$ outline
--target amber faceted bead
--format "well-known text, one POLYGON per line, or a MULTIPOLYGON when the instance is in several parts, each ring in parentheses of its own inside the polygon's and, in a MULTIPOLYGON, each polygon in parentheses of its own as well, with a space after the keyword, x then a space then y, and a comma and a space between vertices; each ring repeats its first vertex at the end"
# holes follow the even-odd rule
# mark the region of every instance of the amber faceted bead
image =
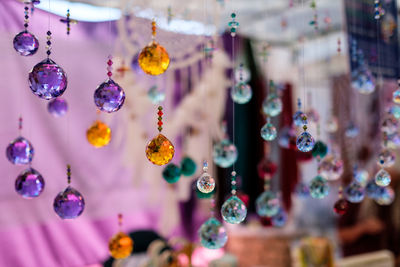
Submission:
POLYGON ((109 244, 109 251, 112 257, 116 259, 122 259, 128 257, 132 253, 133 247, 133 241, 129 236, 122 232, 119 232, 110 239, 109 244))
POLYGON ((99 148, 105 146, 110 142, 111 138, 111 130, 108 126, 108 125, 104 123, 99 120, 96 120, 91 127, 87 130, 86 135, 88 142, 95 147, 99 148))
POLYGON ((153 41, 150 44, 143 48, 139 55, 138 60, 139 65, 143 71, 147 74, 152 75, 159 75, 165 72, 169 66, 170 60, 169 56, 165 48, 157 43, 158 42, 153 41))
POLYGON ((174 155, 175 150, 173 145, 165 136, 160 133, 154 138, 149 142, 146 148, 146 155, 150 162, 157 165, 164 165, 170 162, 172 159, 174 155))

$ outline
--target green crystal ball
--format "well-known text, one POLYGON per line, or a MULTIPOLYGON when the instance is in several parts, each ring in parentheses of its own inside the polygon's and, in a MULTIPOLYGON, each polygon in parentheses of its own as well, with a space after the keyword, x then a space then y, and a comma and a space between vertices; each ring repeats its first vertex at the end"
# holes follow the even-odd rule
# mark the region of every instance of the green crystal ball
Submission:
POLYGON ((315 157, 319 156, 321 159, 323 158, 327 155, 328 149, 327 145, 321 141, 317 141, 311 153, 312 153, 312 156, 315 157))
POLYGON ((196 171, 197 167, 195 162, 189 157, 184 157, 181 161, 181 167, 180 165, 181 170, 180 171, 182 175, 187 176, 192 176, 196 171))
POLYGON ((166 182, 170 183, 171 184, 176 182, 179 180, 181 173, 181 172, 180 168, 176 165, 172 163, 169 163, 164 169, 162 173, 162 175, 166 182))

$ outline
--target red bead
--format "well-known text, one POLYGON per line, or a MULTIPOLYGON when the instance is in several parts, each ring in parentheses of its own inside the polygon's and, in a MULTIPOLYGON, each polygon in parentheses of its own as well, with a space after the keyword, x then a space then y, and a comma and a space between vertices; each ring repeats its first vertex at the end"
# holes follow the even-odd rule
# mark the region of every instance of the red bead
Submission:
POLYGON ((347 211, 349 207, 349 202, 347 200, 343 199, 339 199, 334 205, 334 212, 339 215, 344 215, 347 211))
POLYGON ((157 115, 161 117, 163 114, 164 113, 160 110, 160 112, 159 110, 157 114, 159 114, 157 115))
POLYGON ((107 74, 110 78, 112 76, 112 72, 107 72, 107 74))
POLYGON ((112 60, 108 60, 107 63, 110 67, 113 63, 112 60))
POLYGON ((158 123, 158 126, 162 126, 163 124, 163 122, 162 121, 158 121, 157 125, 158 123))

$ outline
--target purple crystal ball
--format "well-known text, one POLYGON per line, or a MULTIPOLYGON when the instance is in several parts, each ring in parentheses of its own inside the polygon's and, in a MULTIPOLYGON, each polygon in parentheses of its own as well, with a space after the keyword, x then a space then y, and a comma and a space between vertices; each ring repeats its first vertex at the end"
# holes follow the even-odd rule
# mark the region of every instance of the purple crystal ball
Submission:
POLYGON ((65 115, 68 109, 68 105, 65 99, 59 98, 54 98, 56 99, 52 99, 48 104, 48 112, 54 116, 55 117, 61 117, 65 115))
POLYGON ((39 47, 39 43, 37 39, 34 35, 29 32, 25 30, 19 33, 14 37, 13 42, 14 49, 21 55, 24 56, 29 56, 34 55, 37 51, 39 47))
POLYGON ((65 219, 73 219, 81 215, 84 209, 85 205, 84 199, 82 195, 75 189, 69 186, 65 190, 59 193, 54 200, 54 204, 53 205, 54 211, 58 214, 60 218, 65 219))
POLYGON ((17 178, 15 182, 15 189, 18 194, 25 198, 34 198, 39 196, 42 192, 45 186, 45 182, 43 178, 39 172, 32 168, 27 168, 29 169, 24 170, 17 178))
POLYGON ((124 103, 125 98, 125 94, 123 89, 116 83, 112 79, 108 79, 108 80, 104 82, 98 86, 94 93, 94 101, 96 106, 101 110, 109 113, 117 111, 121 108, 124 103))
POLYGON ((21 165, 27 164, 31 162, 33 158, 34 154, 34 149, 32 145, 28 140, 23 137, 19 137, 15 139, 7 146, 6 150, 6 154, 7 158, 12 164, 21 165))
POLYGON ((66 74, 63 69, 59 66, 53 61, 48 58, 35 65, 29 74, 29 79, 30 87, 33 93, 41 98, 48 100, 55 98, 63 94, 67 87, 67 78, 66 74))

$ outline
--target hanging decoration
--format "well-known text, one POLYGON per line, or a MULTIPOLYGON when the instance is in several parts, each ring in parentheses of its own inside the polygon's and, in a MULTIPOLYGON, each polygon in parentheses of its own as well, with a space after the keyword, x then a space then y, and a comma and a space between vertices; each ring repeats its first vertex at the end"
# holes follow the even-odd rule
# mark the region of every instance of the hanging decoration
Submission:
POLYGON ((126 258, 131 255, 131 254, 133 250, 133 245, 134 243, 130 236, 126 234, 122 231, 122 223, 123 219, 122 214, 118 214, 118 220, 119 232, 112 237, 109 241, 108 246, 110 255, 115 259, 122 259, 126 258))
POLYGON ((387 187, 380 187, 379 189, 380 193, 375 199, 376 203, 380 204, 378 205, 383 205, 383 206, 392 204, 395 198, 395 194, 394 190, 390 187, 389 186, 387 187))
POLYGON ((197 183, 197 188, 200 192, 208 194, 209 193, 213 192, 215 187, 215 181, 213 177, 207 172, 208 170, 208 165, 207 161, 204 161, 203 164, 203 174, 198 178, 197 183))
POLYGON ((66 100, 62 98, 58 97, 49 101, 48 104, 47 109, 49 113, 55 117, 61 117, 63 116, 67 113, 68 109, 68 105, 66 100))
POLYGON ((265 176, 264 177, 264 191, 256 200, 256 210, 257 214, 261 217, 271 217, 276 215, 279 211, 280 207, 280 203, 279 199, 275 193, 270 189, 270 181, 271 177, 267 175, 265 176))
POLYGON ((158 106, 158 128, 159 134, 149 142, 146 148, 146 155, 149 161, 157 165, 161 166, 166 164, 170 162, 174 156, 175 150, 173 144, 162 134, 161 134, 163 122, 162 123, 163 110, 162 106, 158 106))
POLYGON ((231 90, 231 97, 234 102, 238 104, 244 104, 248 103, 251 99, 253 94, 252 91, 251 87, 244 81, 242 71, 243 73, 243 64, 240 64, 239 70, 242 70, 240 74, 239 81, 231 90))
POLYGON ((311 197, 316 199, 320 199, 324 198, 329 194, 330 188, 328 183, 321 175, 317 175, 316 177, 311 180, 309 187, 311 197))
POLYGON ((375 91, 375 81, 373 76, 364 58, 364 54, 362 50, 357 48, 357 43, 354 39, 351 44, 352 53, 352 57, 351 59, 353 63, 357 66, 351 73, 351 84, 353 88, 362 94, 369 95, 375 91))
MULTIPOLYGON (((9 161, 13 164, 18 165, 23 165, 30 164, 33 158, 34 154, 34 149, 31 143, 25 137, 20 136, 15 139, 7 146, 6 151, 6 156, 9 161)), ((23 121, 21 116, 19 119, 19 134, 21 135, 22 127, 22 123, 23 121)))
POLYGON ((335 202, 334 207, 334 212, 339 215, 344 215, 347 211, 349 207, 349 202, 345 199, 343 197, 342 187, 340 185, 338 196, 339 194, 339 199, 335 202))
POLYGON ((152 24, 152 40, 150 44, 143 48, 138 57, 138 62, 140 67, 146 74, 153 75, 159 75, 165 72, 169 66, 170 60, 169 56, 165 48, 159 44, 155 41, 156 35, 156 23, 153 19, 152 24))
POLYGON ((45 182, 41 174, 37 171, 31 167, 28 168, 18 175, 18 176, 15 182, 15 189, 17 193, 23 197, 28 199, 38 197, 43 191, 45 186, 45 182))
POLYGON ((180 165, 181 170, 181 174, 188 177, 194 175, 197 169, 197 166, 194 160, 188 156, 186 156, 182 158, 180 165))
POLYGON ((222 127, 222 129, 224 133, 224 139, 219 142, 214 144, 213 149, 213 157, 214 163, 218 166, 222 168, 226 168, 230 167, 237 161, 238 157, 238 152, 236 146, 230 141, 227 133, 226 124, 224 123, 222 127))
POLYGON ((285 226, 286 223, 288 218, 287 212, 281 207, 276 215, 272 216, 271 219, 271 223, 273 227, 277 227, 280 228, 284 226, 285 226))
POLYGON ((271 79, 268 89, 268 93, 267 98, 263 101, 262 108, 264 114, 269 117, 273 117, 277 116, 281 113, 283 108, 283 104, 281 99, 278 95, 277 90, 272 80, 271 79))
POLYGON ((218 249, 223 247, 226 243, 228 238, 226 230, 220 221, 216 219, 214 215, 215 203, 214 199, 212 197, 211 217, 205 222, 201 226, 199 230, 200 243, 204 247, 210 249, 218 249))
POLYGON ((364 198, 364 188, 358 182, 354 181, 352 181, 345 189, 345 195, 347 200, 352 203, 361 203, 364 198))
POLYGON ((165 92, 160 89, 155 85, 148 90, 147 95, 152 103, 154 104, 158 104, 165 100, 165 96, 166 98, 165 92))
POLYGON ((332 155, 328 155, 320 162, 319 167, 319 171, 321 176, 326 179, 330 181, 333 181, 339 179, 343 173, 343 161, 336 156, 334 152, 332 155))
POLYGON ((54 210, 58 216, 62 219, 74 219, 80 216, 84 210, 85 206, 85 202, 83 196, 77 190, 70 186, 71 180, 71 169, 70 165, 67 165, 67 178, 68 186, 62 191, 58 194, 54 200, 53 206, 54 210))
MULTIPOLYGON (((271 122, 270 116, 265 112, 263 113, 265 113, 267 117, 267 121, 265 125, 261 128, 261 132, 260 133, 262 138, 266 141, 272 141, 276 139, 277 135, 277 131, 275 127, 271 122)), ((268 86, 267 89, 267 96, 270 96, 270 88, 274 88, 274 84, 272 80, 270 80, 269 88, 268 86)), ((265 61, 267 59, 264 59, 264 63, 265 61)), ((270 114, 271 114, 271 112, 267 112, 270 114)))
POLYGON ((303 125, 304 124, 308 124, 308 122, 306 114, 301 111, 301 101, 302 100, 298 99, 297 104, 298 109, 294 115, 293 116, 293 122, 295 126, 299 127, 303 125), (306 118, 305 120, 303 119, 306 118))
POLYGON ((297 139, 296 144, 297 148, 302 152, 310 152, 314 147, 315 143, 314 139, 310 133, 308 132, 307 131, 307 118, 305 114, 304 113, 303 120, 303 128, 304 132, 299 135, 297 139))
POLYGON ((174 183, 175 183, 180 179, 181 173, 181 169, 176 165, 172 163, 169 163, 164 169, 162 173, 162 175, 165 181, 171 184, 174 183))
POLYGON ((28 31, 29 13, 29 8, 28 6, 29 2, 25 2, 24 13, 25 17, 24 18, 24 27, 25 29, 16 35, 13 40, 13 44, 14 48, 20 55, 25 56, 29 56, 33 55, 37 52, 39 47, 39 43, 37 39, 33 34, 28 31))
POLYGON ((87 131, 86 134, 87 139, 90 144, 95 147, 98 148, 108 145, 111 140, 111 130, 108 125, 103 122, 99 120, 96 120, 87 131))
POLYGON ((392 151, 387 148, 388 139, 388 135, 389 129, 392 127, 388 127, 388 125, 387 120, 383 123, 382 127, 383 133, 383 148, 379 155, 379 159, 378 164, 381 168, 377 173, 375 176, 375 183, 379 186, 380 186, 384 187, 389 185, 391 181, 391 177, 390 174, 383 168, 393 166, 395 162, 395 155, 392 151))
POLYGON ((231 224, 238 224, 244 221, 247 215, 247 209, 245 205, 241 199, 236 196, 237 191, 236 188, 237 183, 236 180, 236 172, 232 170, 231 177, 231 187, 232 185, 231 192, 232 196, 226 200, 223 204, 221 208, 221 213, 223 220, 231 224))
POLYGON ((67 35, 70 35, 71 25, 71 24, 75 24, 79 23, 76 21, 78 20, 70 19, 70 11, 68 8, 67 11, 66 18, 60 19, 60 22, 65 23, 67 27, 67 32, 66 30, 67 35))

